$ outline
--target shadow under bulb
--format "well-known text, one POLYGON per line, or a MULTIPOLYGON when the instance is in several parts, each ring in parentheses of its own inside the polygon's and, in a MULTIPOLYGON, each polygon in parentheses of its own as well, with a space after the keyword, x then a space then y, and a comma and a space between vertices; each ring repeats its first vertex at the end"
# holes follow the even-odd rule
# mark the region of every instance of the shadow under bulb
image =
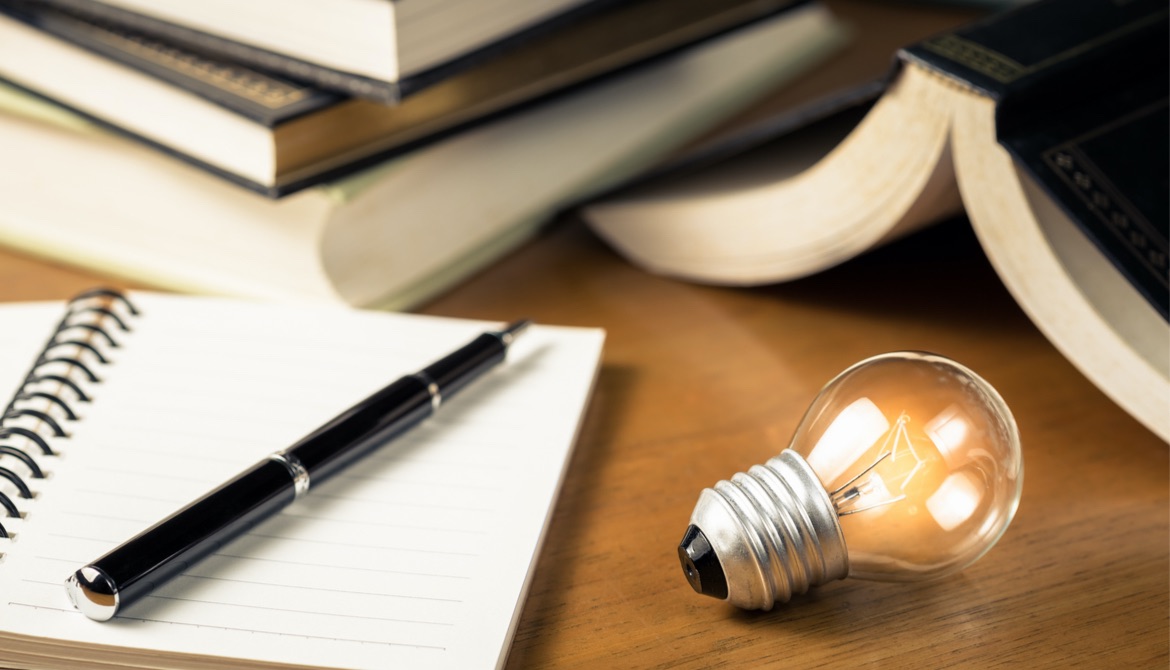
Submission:
POLYGON ((788 448, 775 457, 702 492, 678 551, 684 572, 694 590, 746 609, 766 609, 814 586, 845 577, 890 581, 927 580, 957 572, 982 556, 1006 530, 1016 510, 1022 490, 1023 466, 1017 427, 1008 407, 993 387, 969 369, 944 357, 919 352, 896 352, 867 359, 842 372, 823 389, 807 411, 788 448))

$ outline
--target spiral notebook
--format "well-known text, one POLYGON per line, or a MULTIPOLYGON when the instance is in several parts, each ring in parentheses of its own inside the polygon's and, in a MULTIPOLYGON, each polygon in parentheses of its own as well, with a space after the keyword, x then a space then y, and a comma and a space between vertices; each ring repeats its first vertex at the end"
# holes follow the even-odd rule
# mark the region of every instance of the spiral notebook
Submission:
POLYGON ((349 469, 106 623, 92 622, 71 608, 62 583, 68 574, 273 451, 279 450, 388 382, 453 350, 496 324, 443 318, 152 294, 94 291, 65 303, 0 305, 0 382, 11 398, 0 429, 0 667, 203 667, 490 668, 502 665, 599 362, 602 331, 536 325, 516 342, 504 365, 475 383, 430 420, 349 469))

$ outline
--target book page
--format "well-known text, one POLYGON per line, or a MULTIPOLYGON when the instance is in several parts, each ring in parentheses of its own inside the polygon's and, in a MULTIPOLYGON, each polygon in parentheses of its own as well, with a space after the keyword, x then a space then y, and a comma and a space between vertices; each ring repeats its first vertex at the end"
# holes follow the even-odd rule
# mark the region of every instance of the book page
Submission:
MULTIPOLYGON (((54 443, 63 455, 44 459, 51 470, 0 565, 0 631, 10 634, 146 650, 141 656, 114 655, 125 662, 176 665, 166 652, 332 667, 492 668, 503 662, 525 589, 595 374, 603 337, 601 331, 535 326, 515 342, 506 362, 444 404, 433 418, 326 482, 258 528, 208 558, 107 623, 92 622, 71 607, 62 584, 69 574, 274 451, 285 448, 321 424, 403 374, 412 373, 499 324, 324 308, 285 307, 225 300, 133 294, 142 313, 109 365, 97 367, 103 377, 68 437, 54 443)), ((60 305, 0 308, 0 370, 7 386, 24 373, 61 313, 60 305)), ((93 652, 56 650, 89 660, 93 652)))

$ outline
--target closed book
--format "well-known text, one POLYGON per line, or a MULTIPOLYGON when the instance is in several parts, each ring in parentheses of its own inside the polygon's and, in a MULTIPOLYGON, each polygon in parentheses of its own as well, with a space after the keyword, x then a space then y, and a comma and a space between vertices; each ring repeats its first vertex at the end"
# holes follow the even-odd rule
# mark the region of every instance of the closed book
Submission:
POLYGON ((1159 1, 1041 0, 925 40, 900 51, 888 84, 871 108, 851 112, 802 129, 735 158, 616 193, 586 207, 584 213, 596 231, 635 262, 657 272, 703 282, 744 285, 779 282, 818 272, 944 218, 964 211, 1005 284, 1039 328, 1089 379, 1162 438, 1170 440, 1170 353, 1167 349, 1167 164, 1167 7, 1159 1))
POLYGON ((15 90, 0 96, 0 242, 32 253, 167 289, 305 302, 340 302, 362 306, 408 308, 455 284, 520 243, 563 208, 645 170, 669 152, 750 103, 763 92, 809 68, 838 44, 838 28, 828 11, 810 3, 564 95, 503 116, 344 178, 311 187, 278 199, 267 198, 106 130, 64 109, 15 90))
POLYGON ((640 0, 585 17, 432 87, 395 106, 341 96, 102 23, 94 23, 37 3, 0 2, 0 78, 252 189, 276 197, 353 172, 539 99, 792 8, 791 0, 723 2, 719 0, 640 0))
POLYGON ((448 0, 441 2, 374 0, 255 0, 245 3, 217 0, 190 3, 181 0, 33 0, 39 4, 49 5, 230 61, 242 63, 304 81, 333 92, 393 103, 422 90, 499 52, 618 2, 614 0, 448 0))

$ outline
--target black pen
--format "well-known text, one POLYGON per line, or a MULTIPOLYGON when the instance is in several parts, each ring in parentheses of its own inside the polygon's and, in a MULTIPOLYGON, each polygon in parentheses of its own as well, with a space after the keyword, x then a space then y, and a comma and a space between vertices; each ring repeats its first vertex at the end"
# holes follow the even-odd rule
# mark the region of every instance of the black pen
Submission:
POLYGON ((401 378, 339 415, 287 449, 272 454, 239 475, 76 572, 66 580, 66 590, 75 607, 92 620, 105 621, 212 552, 308 492, 311 484, 315 485, 432 415, 442 402, 504 359, 509 344, 531 323, 525 320, 513 323, 498 331, 483 333, 467 345, 414 374, 401 378))

